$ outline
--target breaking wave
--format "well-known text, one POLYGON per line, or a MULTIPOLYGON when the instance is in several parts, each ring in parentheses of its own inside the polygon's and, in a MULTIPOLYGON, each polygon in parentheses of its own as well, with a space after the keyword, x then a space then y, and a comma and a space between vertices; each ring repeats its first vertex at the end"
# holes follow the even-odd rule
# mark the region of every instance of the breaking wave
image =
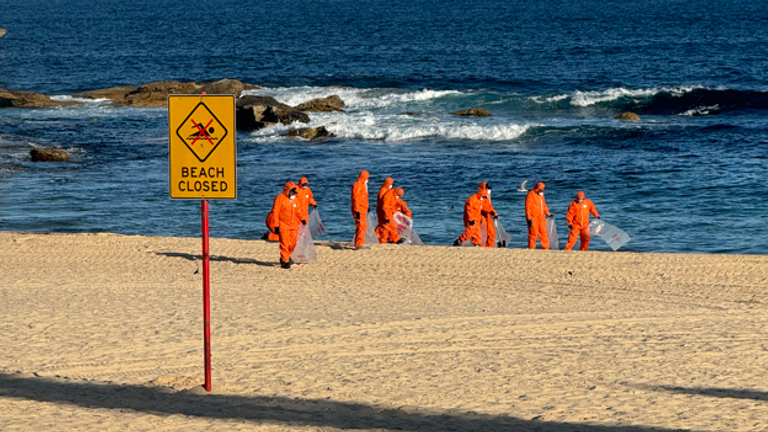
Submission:
POLYGON ((699 87, 679 87, 672 88, 632 89, 616 88, 599 91, 578 91, 568 94, 533 96, 528 99, 539 105, 538 109, 576 110, 583 108, 630 111, 653 115, 681 115, 692 116, 707 115, 744 110, 761 110, 768 109, 768 92, 745 90, 719 89, 711 89, 699 87))
POLYGON ((392 142, 415 140, 427 138, 453 140, 491 141, 509 141, 517 139, 527 131, 530 126, 526 125, 509 124, 487 125, 451 123, 425 124, 409 124, 391 125, 366 122, 350 122, 343 124, 334 124, 326 127, 339 137, 364 140, 378 140, 392 142))
POLYGON ((315 98, 323 98, 333 95, 338 95, 345 103, 347 109, 367 109, 392 107, 415 102, 429 101, 451 95, 461 95, 461 92, 454 90, 445 90, 441 91, 425 89, 416 91, 409 91, 394 89, 362 89, 346 87, 314 87, 305 86, 299 87, 266 88, 262 89, 245 91, 244 95, 270 96, 281 102, 291 106, 295 106, 315 98))

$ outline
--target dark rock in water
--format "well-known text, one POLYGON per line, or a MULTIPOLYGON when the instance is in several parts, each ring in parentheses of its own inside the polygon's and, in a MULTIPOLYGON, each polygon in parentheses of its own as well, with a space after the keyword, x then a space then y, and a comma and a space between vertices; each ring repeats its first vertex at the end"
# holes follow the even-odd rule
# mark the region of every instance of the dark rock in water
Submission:
POLYGON ((345 105, 341 98, 336 95, 332 95, 325 98, 314 99, 296 106, 295 109, 302 111, 315 112, 331 112, 336 111, 346 113, 346 111, 342 109, 345 105))
POLYGON ((459 116, 473 116, 480 117, 493 116, 487 110, 480 108, 474 108, 470 109, 453 112, 452 115, 459 116))
POLYGON ((0 37, 5 36, 3 35, 7 34, 7 30, 2 28, 0 28, 0 37))
POLYGON ((625 112, 623 113, 618 115, 614 118, 619 120, 636 121, 638 122, 642 120, 641 119, 638 115, 632 112, 625 112))
POLYGON ((44 162, 51 161, 55 162, 68 161, 70 160, 68 153, 62 150, 54 149, 39 149, 37 148, 30 151, 31 160, 35 162, 44 162))
POLYGON ((73 97, 91 99, 108 99, 113 101, 118 100, 124 100, 126 95, 138 89, 136 86, 120 86, 72 94, 73 97))
POLYGON ((25 108, 44 108, 77 105, 82 105, 82 102, 72 101, 62 101, 52 100, 47 96, 40 94, 18 91, 11 91, 3 89, 0 89, 0 108, 6 107, 25 108))
POLYGON ((257 96, 249 95, 243 97, 236 100, 236 108, 243 108, 256 105, 271 106, 281 105, 290 108, 290 106, 281 103, 272 97, 264 96, 257 96))
POLYGON ((296 121, 305 123, 309 123, 310 120, 308 115, 285 104, 280 103, 272 97, 256 96, 246 96, 237 100, 236 116, 237 128, 243 130, 249 130, 262 128, 277 123, 289 124, 296 121))
POLYGON ((297 121, 304 123, 310 123, 310 118, 306 113, 289 107, 287 108, 280 106, 271 106, 265 112, 265 119, 268 121, 276 121, 287 125, 297 121))
POLYGON ((260 87, 250 84, 243 83, 237 80, 229 79, 223 79, 215 82, 202 84, 198 92, 205 92, 210 95, 234 95, 237 99, 243 91, 247 90, 260 89, 260 87))
POLYGON ((420 116, 424 114, 420 112, 419 112, 405 112, 404 115, 411 116, 420 116))
POLYGON ((176 81, 168 82, 156 82, 143 85, 125 95, 123 99, 117 99, 113 100, 114 104, 138 107, 164 107, 168 104, 167 99, 169 95, 198 94, 199 85, 193 82, 183 83, 176 81))
POLYGON ((285 136, 290 137, 298 136, 299 137, 310 140, 316 140, 335 137, 335 135, 328 131, 324 126, 322 126, 315 128, 291 128, 285 136))
POLYGON ((168 95, 200 94, 204 92, 211 95, 234 95, 237 99, 244 90, 261 88, 251 84, 246 84, 236 80, 224 79, 216 82, 199 84, 193 82, 183 83, 177 81, 155 82, 146 84, 138 87, 132 86, 122 86, 77 93, 72 96, 95 99, 104 98, 112 100, 115 105, 139 107, 166 107, 168 95))

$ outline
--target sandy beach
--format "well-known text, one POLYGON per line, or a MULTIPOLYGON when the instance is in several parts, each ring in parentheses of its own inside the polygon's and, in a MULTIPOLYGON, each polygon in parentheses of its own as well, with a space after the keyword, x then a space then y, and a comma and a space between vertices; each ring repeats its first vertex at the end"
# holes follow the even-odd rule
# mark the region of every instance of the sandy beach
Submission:
POLYGON ((381 246, 361 251, 349 250, 346 244, 319 244, 319 263, 280 270, 276 243, 212 238, 213 392, 202 390, 203 377, 200 239, 79 234, 31 234, 1 231, 0 316, 0 431, 180 430, 330 431, 343 429, 426 431, 768 431, 768 313, 764 293, 768 285, 768 256, 650 254, 476 249, 472 248, 381 246))

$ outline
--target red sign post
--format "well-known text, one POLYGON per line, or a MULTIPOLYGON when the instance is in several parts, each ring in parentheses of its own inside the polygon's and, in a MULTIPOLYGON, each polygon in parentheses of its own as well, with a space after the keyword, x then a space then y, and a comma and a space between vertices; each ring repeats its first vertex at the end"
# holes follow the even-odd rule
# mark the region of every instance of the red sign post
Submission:
POLYGON ((210 297, 210 264, 209 241, 209 205, 207 200, 203 199, 201 202, 202 224, 202 242, 203 290, 204 335, 204 350, 205 382, 204 387, 206 391, 211 392, 211 352, 210 297))
POLYGON ((235 108, 234 95, 208 95, 204 93, 200 95, 169 95, 169 125, 170 147, 169 157, 170 185, 170 194, 172 199, 201 199, 203 290, 203 310, 205 390, 211 392, 212 384, 211 349, 210 273, 209 227, 209 199, 236 199, 236 157, 235 108))

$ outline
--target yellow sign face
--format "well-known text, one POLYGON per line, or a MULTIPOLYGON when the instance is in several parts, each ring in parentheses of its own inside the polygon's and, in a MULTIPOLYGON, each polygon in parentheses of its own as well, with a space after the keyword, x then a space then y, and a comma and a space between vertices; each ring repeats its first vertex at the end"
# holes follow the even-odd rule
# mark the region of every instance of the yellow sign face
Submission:
POLYGON ((169 155, 170 177, 170 197, 176 199, 235 199, 237 187, 236 176, 236 167, 235 97, 231 95, 171 95, 168 99, 170 150, 169 155))

